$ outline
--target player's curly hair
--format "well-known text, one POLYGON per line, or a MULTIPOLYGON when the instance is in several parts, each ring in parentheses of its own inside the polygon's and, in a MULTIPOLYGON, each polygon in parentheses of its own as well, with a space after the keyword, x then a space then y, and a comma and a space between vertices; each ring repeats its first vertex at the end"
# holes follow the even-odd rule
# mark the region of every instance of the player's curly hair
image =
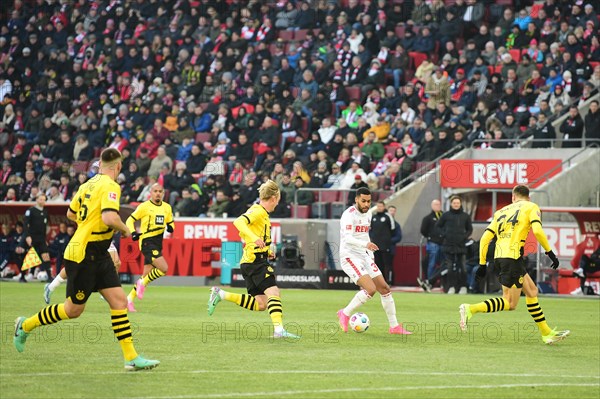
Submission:
POLYGON ((268 200, 273 197, 275 196, 279 196, 280 194, 279 186, 275 182, 271 180, 268 180, 260 186, 258 190, 259 192, 259 196, 260 200, 268 200))

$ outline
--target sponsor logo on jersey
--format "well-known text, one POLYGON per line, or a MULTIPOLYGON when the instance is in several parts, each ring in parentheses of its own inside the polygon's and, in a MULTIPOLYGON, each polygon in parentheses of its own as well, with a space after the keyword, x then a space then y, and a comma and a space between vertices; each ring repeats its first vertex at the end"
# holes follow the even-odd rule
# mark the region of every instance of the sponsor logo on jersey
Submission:
POLYGON ((164 224, 164 215, 156 215, 155 218, 155 224, 160 225, 164 224))
POLYGON ((369 226, 367 225, 360 225, 355 227, 355 232, 358 233, 362 233, 369 232, 369 226))

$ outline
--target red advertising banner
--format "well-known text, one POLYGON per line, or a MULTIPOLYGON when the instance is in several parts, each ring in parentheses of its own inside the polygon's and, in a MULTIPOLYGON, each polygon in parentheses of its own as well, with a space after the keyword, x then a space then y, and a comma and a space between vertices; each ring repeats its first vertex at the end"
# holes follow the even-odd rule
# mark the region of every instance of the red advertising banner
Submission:
POLYGON ((528 185, 532 188, 541 185, 542 181, 532 184, 549 172, 548 178, 557 174, 562 170, 561 166, 562 160, 558 159, 541 159, 539 160, 441 160, 441 186, 445 188, 511 188, 520 184, 528 185))
MULTIPOLYGON (((222 241, 241 241, 237 230, 233 224, 233 219, 210 219, 188 218, 184 217, 175 219, 175 230, 172 237, 176 239, 182 239, 186 240, 193 239, 219 239, 222 241)), ((279 222, 271 221, 272 228, 271 233, 272 241, 278 244, 281 240, 281 227, 279 222)))

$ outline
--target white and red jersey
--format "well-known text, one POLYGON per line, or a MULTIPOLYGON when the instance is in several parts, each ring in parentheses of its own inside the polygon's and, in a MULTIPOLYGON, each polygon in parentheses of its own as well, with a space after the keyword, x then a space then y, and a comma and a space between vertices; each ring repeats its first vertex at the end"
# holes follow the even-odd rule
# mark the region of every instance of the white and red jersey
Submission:
POLYGON ((340 260, 346 257, 361 256, 367 253, 367 245, 370 241, 369 233, 372 215, 372 209, 365 213, 361 213, 355 206, 351 206, 342 214, 340 222, 340 260))

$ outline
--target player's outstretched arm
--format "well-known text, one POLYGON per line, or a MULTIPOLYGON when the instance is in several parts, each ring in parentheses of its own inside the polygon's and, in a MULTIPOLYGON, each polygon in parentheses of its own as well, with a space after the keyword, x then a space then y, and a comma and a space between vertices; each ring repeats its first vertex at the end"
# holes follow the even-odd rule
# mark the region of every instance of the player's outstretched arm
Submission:
POLYGON ((131 231, 127 226, 121 219, 119 215, 116 211, 106 211, 102 213, 102 219, 103 223, 115 230, 121 232, 123 238, 127 238, 131 235, 131 231))

